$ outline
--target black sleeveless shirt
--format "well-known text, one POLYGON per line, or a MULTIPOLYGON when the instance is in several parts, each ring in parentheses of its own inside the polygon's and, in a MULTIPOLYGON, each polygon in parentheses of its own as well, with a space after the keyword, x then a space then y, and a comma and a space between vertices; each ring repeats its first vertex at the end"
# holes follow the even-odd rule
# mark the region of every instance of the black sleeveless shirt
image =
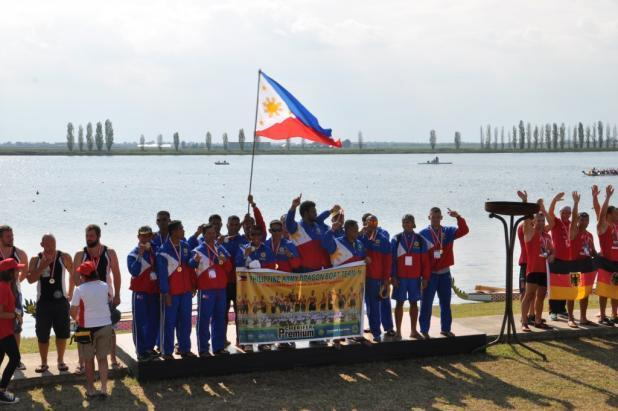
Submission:
MULTIPOLYGON (((107 246, 104 246, 97 264, 97 271, 99 280, 103 282, 107 283, 107 278, 110 271, 111 266, 111 262, 107 252, 108 250, 107 246)), ((83 256, 82 261, 95 260, 88 254, 87 247, 84 247, 83 252, 83 256)))
MULTIPOLYGON (((62 299, 66 297, 65 282, 65 268, 62 256, 63 252, 57 250, 54 262, 51 263, 42 273, 38 283, 38 299, 40 300, 53 301, 62 299)), ((42 253, 38 253, 37 267, 39 267, 42 259, 42 253)))

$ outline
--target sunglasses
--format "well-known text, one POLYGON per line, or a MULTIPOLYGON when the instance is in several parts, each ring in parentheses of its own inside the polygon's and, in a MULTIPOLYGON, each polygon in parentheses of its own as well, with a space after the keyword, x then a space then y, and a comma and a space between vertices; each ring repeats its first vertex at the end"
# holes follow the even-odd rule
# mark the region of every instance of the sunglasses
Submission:
POLYGON ((270 230, 271 234, 273 232, 280 232, 283 230, 280 228, 271 228, 270 230))

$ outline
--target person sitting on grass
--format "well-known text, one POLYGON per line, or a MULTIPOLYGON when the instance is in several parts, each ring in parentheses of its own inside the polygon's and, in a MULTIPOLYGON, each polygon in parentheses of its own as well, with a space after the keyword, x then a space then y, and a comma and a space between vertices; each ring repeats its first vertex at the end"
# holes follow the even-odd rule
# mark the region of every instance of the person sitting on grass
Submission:
POLYGON ((81 347, 85 364, 86 386, 86 398, 107 397, 108 364, 107 359, 111 349, 113 334, 112 323, 108 298, 108 285, 100 280, 94 262, 90 260, 81 264, 75 271, 81 275, 81 283, 74 291, 71 303, 70 315, 78 323, 78 331, 90 331, 90 342, 77 342, 81 347), (97 360, 101 385, 101 391, 96 391, 94 385, 95 374, 94 361, 95 356, 97 360))

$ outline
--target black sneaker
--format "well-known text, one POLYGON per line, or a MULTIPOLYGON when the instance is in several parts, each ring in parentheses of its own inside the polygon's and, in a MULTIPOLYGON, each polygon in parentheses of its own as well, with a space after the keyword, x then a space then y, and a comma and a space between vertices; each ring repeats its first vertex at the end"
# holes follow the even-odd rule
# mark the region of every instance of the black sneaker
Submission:
POLYGON ((614 326, 614 322, 607 317, 605 317, 599 320, 599 324, 612 327, 614 326))
POLYGON ((150 356, 154 358, 162 356, 160 355, 162 354, 158 351, 156 350, 150 350, 152 351, 149 351, 150 356))
POLYGON ((138 354, 137 359, 139 360, 137 361, 144 362, 149 361, 153 358, 151 354, 150 353, 147 353, 143 354, 138 354))
POLYGON ((171 354, 164 354, 160 357, 164 360, 173 360, 175 359, 173 355, 171 354))
POLYGON ((225 355, 229 355, 230 353, 226 349, 222 349, 215 352, 214 353, 215 356, 225 355))
POLYGON ((13 393, 6 391, 1 391, 0 394, 0 404, 6 405, 11 404, 15 404, 19 402, 19 398, 14 395, 13 393))
POLYGON ((181 353, 181 358, 195 358, 197 357, 196 354, 193 353, 189 351, 190 352, 181 353))
POLYGON ((385 336, 391 338, 396 336, 397 335, 395 331, 396 330, 390 330, 385 332, 385 336))
POLYGON ((212 355, 209 351, 206 351, 199 353, 199 357, 202 358, 207 358, 212 356, 212 355))

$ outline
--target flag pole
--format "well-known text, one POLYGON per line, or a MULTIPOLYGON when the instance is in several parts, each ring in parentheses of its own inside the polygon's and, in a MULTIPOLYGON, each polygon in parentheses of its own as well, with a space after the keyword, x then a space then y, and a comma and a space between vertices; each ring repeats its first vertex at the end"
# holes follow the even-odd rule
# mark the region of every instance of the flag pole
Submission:
MULTIPOLYGON (((252 181, 254 165, 254 161, 256 145, 256 141, 257 135, 256 137, 257 123, 258 112, 259 98, 259 87, 260 83, 261 69, 259 69, 258 72, 257 90, 256 97, 255 113, 254 124, 253 143, 252 150, 251 165, 249 187, 249 196, 252 192, 252 181)), ((247 215, 250 210, 250 204, 247 204, 247 215)))

